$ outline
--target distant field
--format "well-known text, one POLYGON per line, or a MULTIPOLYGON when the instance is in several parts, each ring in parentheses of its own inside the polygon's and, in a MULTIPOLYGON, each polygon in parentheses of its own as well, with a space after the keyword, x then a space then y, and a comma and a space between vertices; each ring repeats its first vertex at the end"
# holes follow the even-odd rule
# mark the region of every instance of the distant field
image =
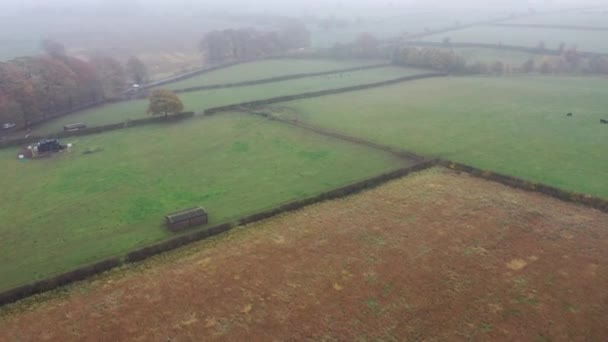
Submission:
POLYGON ((538 15, 511 20, 504 22, 507 24, 524 24, 547 25, 569 25, 578 26, 601 27, 608 27, 608 7, 605 10, 557 13, 538 15))
POLYGON ((358 16, 364 20, 358 24, 353 23, 347 27, 343 28, 334 28, 327 30, 319 28, 311 28, 313 44, 314 47, 319 47, 323 48, 332 47, 335 43, 343 44, 353 42, 361 33, 370 33, 379 39, 387 39, 396 38, 405 34, 415 34, 424 32, 426 30, 435 30, 447 28, 457 24, 466 24, 496 18, 503 15, 499 13, 482 11, 452 11, 448 12, 436 11, 399 11, 395 9, 390 11, 382 16, 370 18, 371 14, 358 16))
POLYGON ((274 77, 293 74, 319 72, 351 68, 367 65, 386 63, 386 61, 354 60, 333 60, 313 59, 309 60, 293 59, 273 59, 241 64, 226 69, 222 69, 195 77, 173 83, 162 87, 172 89, 180 89, 198 86, 241 82, 274 77))
POLYGON ((546 57, 542 55, 520 52, 514 51, 480 48, 454 48, 456 53, 464 57, 467 61, 467 63, 482 62, 489 64, 499 61, 519 67, 526 61, 531 59, 538 63, 542 62, 542 60, 546 57))
POLYGON ((350 197, 320 204, 233 231, 156 258, 21 303, 0 312, 0 341, 81 340, 93 335, 98 340, 160 341, 207 340, 243 341, 255 336, 257 340, 369 341, 603 341, 608 334, 606 296, 607 269, 608 214, 546 197, 434 168, 350 197))
MULTIPOLYGON (((546 56, 541 54, 537 54, 515 51, 490 48, 469 48, 455 47, 451 48, 441 47, 437 47, 443 50, 453 51, 466 59, 467 64, 472 64, 478 62, 483 62, 489 65, 497 61, 501 61, 507 64, 518 67, 522 65, 526 61, 531 59, 538 63, 542 62, 545 57, 555 58, 555 56, 546 56)), ((412 46, 416 46, 416 44, 412 42, 412 46)))
POLYGON ((4 171, 0 181, 0 213, 3 223, 0 228, 0 291, 12 287, 140 247, 172 236, 163 225, 163 215, 182 209, 200 205, 208 209, 212 225, 275 206, 284 202, 306 197, 404 166, 405 162, 383 153, 250 116, 239 114, 224 114, 218 116, 169 125, 155 125, 66 140, 75 144, 72 151, 37 161, 18 162, 16 149, 0 149, 0 168, 4 171), (89 149, 100 149, 104 151, 88 155, 82 153, 89 149))
MULTIPOLYGON (((397 67, 386 67, 388 68, 373 69, 334 75, 316 77, 245 87, 193 92, 180 94, 186 110, 200 112, 207 108, 235 103, 260 99, 349 86, 366 83, 371 83, 425 72, 418 69, 413 69, 397 67)), ((148 116, 147 111, 148 100, 139 100, 112 104, 62 117, 37 127, 33 130, 33 134, 51 134, 62 130, 63 125, 76 122, 84 122, 90 126, 94 126, 125 121, 129 119, 136 119, 148 116)))
POLYGON ((608 78, 546 77, 521 77, 497 78, 475 77, 458 77, 443 79, 424 80, 363 91, 284 103, 277 107, 285 116, 323 126, 380 143, 398 147, 425 155, 434 156, 461 162, 561 188, 608 198, 608 159, 606 155, 608 128, 598 122, 603 118, 608 119, 608 98, 606 94, 608 78), (576 113, 573 118, 566 118, 568 112, 576 113))
POLYGON ((425 41, 441 42, 445 37, 449 37, 453 42, 498 44, 502 42, 502 44, 529 47, 537 47, 540 41, 544 41, 547 49, 557 49, 563 41, 567 47, 577 46, 580 51, 584 51, 602 53, 608 53, 608 32, 584 31, 553 29, 547 29, 515 27, 479 26, 475 27, 424 37, 425 41))

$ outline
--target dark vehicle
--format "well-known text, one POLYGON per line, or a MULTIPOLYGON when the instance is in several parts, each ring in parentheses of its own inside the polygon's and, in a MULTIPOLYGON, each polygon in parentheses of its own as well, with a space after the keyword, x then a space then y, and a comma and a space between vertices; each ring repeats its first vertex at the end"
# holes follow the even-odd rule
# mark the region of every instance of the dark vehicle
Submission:
POLYGON ((60 144, 58 140, 53 139, 51 140, 44 140, 40 141, 37 145, 37 149, 38 153, 42 153, 57 152, 64 150, 66 146, 60 144))

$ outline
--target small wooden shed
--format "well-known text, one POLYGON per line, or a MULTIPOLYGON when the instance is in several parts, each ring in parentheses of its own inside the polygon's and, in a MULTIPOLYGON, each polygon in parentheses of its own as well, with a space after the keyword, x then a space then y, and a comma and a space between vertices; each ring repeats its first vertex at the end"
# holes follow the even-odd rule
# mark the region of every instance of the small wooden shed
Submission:
POLYGON ((197 207, 195 208, 188 209, 176 213, 170 214, 165 217, 168 228, 172 231, 176 232, 185 230, 192 227, 203 225, 208 223, 208 215, 205 210, 201 207, 197 207))
POLYGON ((85 123, 81 122, 77 123, 76 123, 65 125, 64 127, 64 131, 75 131, 86 128, 87 127, 85 123))

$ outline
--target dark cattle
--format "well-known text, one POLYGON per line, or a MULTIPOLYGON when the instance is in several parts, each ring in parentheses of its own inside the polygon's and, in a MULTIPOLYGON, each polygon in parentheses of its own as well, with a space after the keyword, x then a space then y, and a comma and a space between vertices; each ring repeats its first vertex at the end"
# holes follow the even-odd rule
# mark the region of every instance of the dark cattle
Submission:
POLYGON ((608 124, 608 120, 604 119, 600 119, 600 122, 603 124, 608 124))
POLYGON ((568 118, 569 117, 572 117, 573 115, 573 113, 567 113, 568 118))

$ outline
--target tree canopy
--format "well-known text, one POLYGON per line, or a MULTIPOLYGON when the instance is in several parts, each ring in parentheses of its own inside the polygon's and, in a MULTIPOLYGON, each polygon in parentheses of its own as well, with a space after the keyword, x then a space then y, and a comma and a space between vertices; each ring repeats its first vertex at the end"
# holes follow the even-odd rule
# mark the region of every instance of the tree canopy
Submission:
POLYGON ((310 46, 311 42, 310 33, 303 24, 298 21, 290 21, 282 25, 281 29, 277 31, 263 32, 253 29, 229 29, 220 31, 216 30, 206 34, 200 44, 201 50, 208 61, 215 62, 220 62, 232 60, 257 58, 291 50, 310 46))
POLYGON ((162 114, 166 116, 170 114, 175 114, 181 112, 184 108, 183 104, 181 100, 176 93, 170 90, 164 89, 159 89, 153 91, 150 97, 150 101, 148 111, 149 114, 156 115, 160 115, 162 114))
POLYGON ((50 40, 45 40, 41 43, 46 54, 37 56, 20 57, 6 62, 0 62, 0 123, 14 123, 22 127, 53 117, 61 115, 104 99, 121 97, 125 88, 126 80, 123 67, 119 62, 109 57, 97 57, 85 60, 69 56, 63 44, 50 40))
POLYGON ((147 68, 143 62, 136 56, 131 56, 128 60, 126 64, 126 71, 131 81, 137 84, 145 83, 149 81, 149 77, 147 68))

